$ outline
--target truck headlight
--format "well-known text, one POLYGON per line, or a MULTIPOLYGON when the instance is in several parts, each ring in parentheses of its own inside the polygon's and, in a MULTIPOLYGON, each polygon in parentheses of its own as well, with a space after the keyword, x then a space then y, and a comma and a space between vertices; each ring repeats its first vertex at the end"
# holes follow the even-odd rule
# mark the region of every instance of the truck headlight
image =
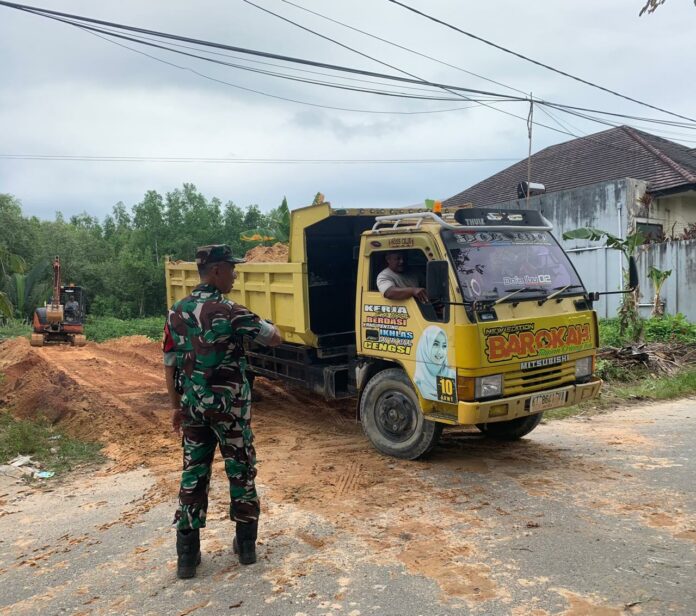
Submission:
POLYGON ((502 377, 501 373, 496 375, 492 375, 476 378, 475 383, 475 395, 476 399, 488 398, 502 395, 502 377))
POLYGON ((593 356, 589 356, 576 360, 575 367, 575 375, 576 379, 578 379, 591 376, 593 372, 593 356))

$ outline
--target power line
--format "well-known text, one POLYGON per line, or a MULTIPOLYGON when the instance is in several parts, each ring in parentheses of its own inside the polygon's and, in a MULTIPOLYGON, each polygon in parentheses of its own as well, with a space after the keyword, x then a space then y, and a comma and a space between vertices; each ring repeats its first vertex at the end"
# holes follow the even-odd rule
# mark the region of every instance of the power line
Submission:
MULTIPOLYGON (((286 22, 291 24, 319 37, 356 53, 402 73, 417 80, 417 82, 434 86, 442 89, 457 96, 460 96, 466 100, 473 101, 473 99, 460 94, 456 91, 462 90, 471 92, 473 90, 440 84, 436 84, 404 70, 365 54, 334 39, 326 36, 302 25, 254 3, 249 0, 242 0, 242 1, 286 22)), ((520 119, 527 121, 524 117, 503 110, 480 101, 476 101, 477 103, 501 113, 520 119)), ((538 124, 553 131, 569 134, 544 124, 538 124)), ((532 100, 526 97, 522 99, 517 96, 514 100, 532 100)), ((386 76, 391 79, 400 79, 393 76, 386 76)))
MULTIPOLYGON (((503 110, 481 101, 472 99, 459 93, 463 88, 452 87, 441 84, 435 84, 416 75, 373 57, 363 53, 332 38, 317 32, 298 23, 256 4, 250 0, 242 0, 242 1, 303 30, 355 53, 361 56, 377 62, 415 79, 422 83, 432 85, 466 100, 471 101, 501 113, 520 119, 524 119, 523 117, 503 110)), ((550 127, 541 125, 552 130, 557 130, 550 127)), ((516 100, 520 100, 518 96, 516 100)))
POLYGON ((345 23, 287 0, 280 0, 283 2, 311 14, 326 20, 392 46, 456 70, 483 80, 509 89, 526 96, 526 92, 506 84, 481 75, 426 54, 407 47, 360 29, 349 25, 345 23))
POLYGON ((631 97, 563 71, 502 46, 437 18, 397 0, 386 0, 429 20, 444 26, 459 33, 484 43, 485 44, 559 74, 613 95, 649 108, 696 123, 696 119, 681 115, 631 97))
MULTIPOLYGON (((476 105, 461 106, 453 108, 417 111, 391 111, 358 109, 326 105, 282 96, 243 86, 213 77, 190 67, 177 64, 139 50, 110 39, 97 33, 101 31, 107 33, 109 32, 86 26, 71 24, 83 31, 105 41, 169 66, 192 73, 198 76, 217 83, 275 99, 319 108, 352 112, 375 114, 413 115, 443 113, 463 110, 471 108, 476 105)), ((416 98, 428 100, 457 100, 431 97, 409 97, 404 94, 403 98, 416 98)), ((149 45, 165 50, 180 53, 175 50, 161 45, 149 45)), ((122 39, 138 41, 131 38, 116 34, 111 35, 122 39)), ((193 54, 185 54, 185 55, 201 59, 208 60, 207 58, 193 54)), ((229 63, 216 62, 228 66, 237 67, 229 63)), ((368 92, 368 90, 352 89, 361 92, 368 92)), ((309 81, 308 83, 321 84, 309 81)), ((391 96, 400 96, 395 93, 391 96)))
POLYGON ((343 164, 347 165, 356 164, 422 164, 508 162, 519 160, 515 158, 426 158, 404 159, 400 158, 388 159, 304 159, 282 158, 226 158, 204 157, 159 157, 155 156, 75 155, 29 154, 0 154, 0 160, 33 160, 67 162, 77 161, 84 162, 130 162, 140 163, 144 162, 161 163, 246 164, 318 164, 322 165, 343 164))
MULTIPOLYGON (((416 83, 493 96, 503 96, 494 93, 455 86, 451 86, 368 71, 291 57, 272 53, 253 50, 164 33, 87 18, 63 14, 90 23, 104 23, 110 26, 130 31, 143 32, 165 38, 190 42, 196 44, 267 57, 340 71, 377 77, 408 83, 416 83)), ((0 1, 0 5, 4 5, 71 25, 83 30, 91 30, 124 39, 216 63, 226 65, 230 64, 213 59, 186 53, 151 43, 144 43, 135 39, 89 26, 74 23, 68 19, 53 16, 59 12, 29 7, 25 8, 21 5, 0 1)), ((136 50, 132 50, 172 66, 190 71, 203 77, 244 90, 263 94, 270 97, 302 104, 313 104, 260 92, 255 90, 206 76, 192 69, 174 64, 136 50)), ((525 121, 523 117, 479 102, 501 113, 525 121)), ((570 134, 545 124, 534 123, 550 130, 564 134, 570 134)), ((501 100, 528 100, 509 97, 501 100)), ((313 106, 322 107, 326 106, 314 104, 313 106)))
MULTIPOLYGON (((409 76, 423 83, 427 83, 426 80, 416 75, 360 51, 343 43, 300 24, 290 19, 261 6, 249 0, 242 0, 243 2, 292 25, 323 39, 361 56, 365 58, 409 76)), ((466 97, 462 97, 468 100, 466 97)))
MULTIPOLYGON (((526 95, 526 93, 511 86, 485 77, 440 60, 431 56, 426 55, 349 25, 318 12, 309 9, 289 0, 280 0, 284 3, 323 19, 398 48, 466 73, 526 95)), ((687 129, 696 129, 696 126, 666 120, 662 120, 595 110, 539 100, 539 104, 590 112, 633 120, 654 122, 655 123, 676 126, 687 129)), ((310 32, 353 51, 354 49, 346 46, 330 38, 315 32, 266 9, 262 8, 248 0, 243 1, 310 32)), ((568 127, 562 124, 552 115, 545 112, 566 134, 572 134, 576 136, 568 127)), ((585 118, 593 122, 594 118, 589 116, 585 118)), ((606 123, 606 124, 615 126, 614 124, 606 123)), ((374 59, 371 55, 369 59, 374 59)), ((491 108, 497 109, 487 104, 491 108)))
MULTIPOLYGON (((496 81, 433 57, 375 35, 318 12, 305 7, 290 0, 280 0, 284 3, 317 17, 397 48, 476 77, 504 87, 527 96, 525 92, 502 82, 496 81)), ((539 100, 539 107, 554 123, 560 127, 563 133, 577 137, 577 132, 584 133, 575 127, 569 126, 561 122, 542 106, 546 105, 561 108, 592 112, 600 114, 640 121, 644 121, 681 127, 685 129, 696 129, 696 126, 683 123, 608 112, 567 105, 539 100)), ((315 32, 267 10, 261 9, 267 12, 315 34, 315 32)), ((682 141, 690 142, 680 133, 671 133, 681 137, 682 141)), ((582 116, 589 121, 596 121, 592 116, 582 116)), ((242 0, 259 8, 261 7, 246 0, 242 0)), ((330 41, 337 42, 332 39, 319 34, 330 41)), ((617 124, 601 122, 608 125, 617 126, 617 124)))
MULTIPOLYGON (((89 27, 66 20, 75 20, 142 34, 146 34, 170 40, 174 40, 261 57, 354 74, 392 80, 397 82, 424 85, 439 88, 448 88, 459 91, 487 96, 504 96, 493 92, 438 83, 386 74, 284 55, 230 45, 142 28, 61 12, 8 2, 4 0, 0 0, 0 5, 19 10, 65 23, 77 27, 89 27)), ((103 30, 103 33, 115 36, 115 34, 103 30)), ((510 101, 514 98, 506 96, 510 101)), ((211 58, 205 59, 213 62, 211 58)))
MULTIPOLYGON (((202 56, 187 53, 161 45, 148 43, 106 30, 70 21, 74 19, 82 22, 103 24, 107 27, 139 33, 143 33, 170 40, 183 41, 202 46, 234 51, 246 54, 324 68, 331 70, 396 81, 400 83, 411 83, 449 90, 454 90, 453 95, 460 91, 496 97, 502 101, 525 101, 529 102, 530 98, 510 97, 492 92, 391 75, 292 57, 273 53, 254 50, 124 25, 110 22, 12 3, 0 0, 0 5, 6 6, 58 21, 85 30, 103 33, 107 36, 119 38, 207 61, 245 70, 254 70, 249 67, 244 67, 202 56)), ((124 46, 127 49, 180 69, 189 71, 202 77, 240 89, 287 101, 314 106, 349 111, 379 112, 327 106, 274 95, 213 78, 188 67, 183 67, 137 50, 124 46)), ((575 134, 541 123, 535 124, 571 137, 575 134)), ((524 121, 526 118, 489 105, 485 105, 497 111, 524 121)), ((379 92, 353 88, 352 91, 365 92, 375 94, 379 92)), ((535 99, 536 104, 550 104, 546 101, 535 99)), ((335 87, 348 88, 334 84, 320 84, 335 87)), ((405 114, 426 113, 424 112, 399 112, 405 114)), ((446 110, 434 110, 427 113, 438 113, 446 110)), ((650 122, 655 120, 648 118, 640 119, 650 122)), ((287 75, 273 75, 290 79, 287 75)), ((305 82, 320 85, 319 83, 306 80, 305 82)), ((661 123, 670 123, 670 121, 657 120, 661 123)), ((596 110, 589 110, 598 113, 603 113, 596 110)))

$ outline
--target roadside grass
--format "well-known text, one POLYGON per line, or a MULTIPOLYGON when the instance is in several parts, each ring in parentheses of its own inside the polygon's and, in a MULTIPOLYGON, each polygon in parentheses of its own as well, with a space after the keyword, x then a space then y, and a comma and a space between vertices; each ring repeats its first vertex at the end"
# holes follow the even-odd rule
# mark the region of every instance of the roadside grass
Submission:
POLYGON ((72 438, 43 419, 35 421, 14 419, 8 412, 0 412, 0 464, 5 464, 18 455, 29 455, 36 464, 43 470, 53 471, 58 475, 66 473, 80 466, 102 462, 105 458, 101 453, 102 444, 72 438))
POLYGON ((600 397, 574 406, 546 411, 543 416, 547 420, 557 420, 579 415, 591 415, 622 406, 634 401, 657 401, 689 396, 696 394, 696 369, 688 368, 672 376, 653 377, 646 372, 641 378, 635 378, 628 381, 605 381, 600 397))
MULTIPOLYGON (((661 317, 642 320, 642 336, 644 342, 660 342, 664 343, 673 342, 696 344, 696 323, 690 323, 682 313, 675 315, 665 315, 661 317)), ((630 340, 628 336, 620 334, 619 318, 601 319, 599 323, 600 346, 620 347, 635 343, 630 340)))
POLYGON ((616 387, 617 396, 627 400, 663 400, 686 396, 696 393, 696 369, 685 370, 670 377, 646 378, 630 387, 616 387))
POLYGON ((85 328, 85 332, 87 339, 97 342, 102 342, 110 339, 136 335, 142 335, 154 340, 161 340, 164 326, 165 317, 148 317, 124 320, 112 317, 104 317, 106 316, 95 317, 89 316, 85 328))
MULTIPOLYGON (((135 335, 143 335, 154 340, 161 340, 165 317, 148 317, 124 320, 113 317, 100 316, 96 317, 88 315, 84 333, 90 341, 101 342, 111 339, 135 335)), ((16 337, 29 337, 33 327, 24 321, 13 319, 0 324, 0 340, 16 337)))
POLYGON ((0 325, 0 340, 15 337, 29 337, 31 333, 32 329, 31 325, 22 320, 10 319, 1 324, 0 325))

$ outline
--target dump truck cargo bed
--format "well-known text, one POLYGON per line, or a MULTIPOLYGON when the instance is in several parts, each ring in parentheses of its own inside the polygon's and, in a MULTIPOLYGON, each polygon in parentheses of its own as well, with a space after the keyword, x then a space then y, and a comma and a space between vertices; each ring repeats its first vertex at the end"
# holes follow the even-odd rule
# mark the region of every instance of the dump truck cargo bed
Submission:
MULTIPOLYGON (((289 263, 272 262, 246 263, 235 266, 238 276, 229 298, 279 326, 285 342, 317 348, 331 348, 355 344, 355 312, 357 265, 357 255, 361 234, 372 227, 377 216, 412 212, 413 210, 375 209, 333 209, 327 203, 294 210, 291 214, 291 229, 289 263)), ((189 294, 199 281, 195 262, 169 261, 166 266, 167 301, 169 306, 189 294)))

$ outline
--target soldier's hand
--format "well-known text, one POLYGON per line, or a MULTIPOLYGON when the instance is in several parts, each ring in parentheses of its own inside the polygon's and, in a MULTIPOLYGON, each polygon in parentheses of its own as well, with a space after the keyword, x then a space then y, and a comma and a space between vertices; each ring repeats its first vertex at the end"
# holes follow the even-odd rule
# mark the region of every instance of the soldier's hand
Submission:
POLYGON ((280 345, 282 342, 282 336, 280 331, 277 326, 273 325, 275 330, 273 336, 268 345, 270 347, 274 347, 280 345))
POLYGON ((171 410, 171 415, 172 429, 173 433, 180 436, 182 433, 181 429, 182 417, 183 417, 182 412, 180 408, 171 410))

